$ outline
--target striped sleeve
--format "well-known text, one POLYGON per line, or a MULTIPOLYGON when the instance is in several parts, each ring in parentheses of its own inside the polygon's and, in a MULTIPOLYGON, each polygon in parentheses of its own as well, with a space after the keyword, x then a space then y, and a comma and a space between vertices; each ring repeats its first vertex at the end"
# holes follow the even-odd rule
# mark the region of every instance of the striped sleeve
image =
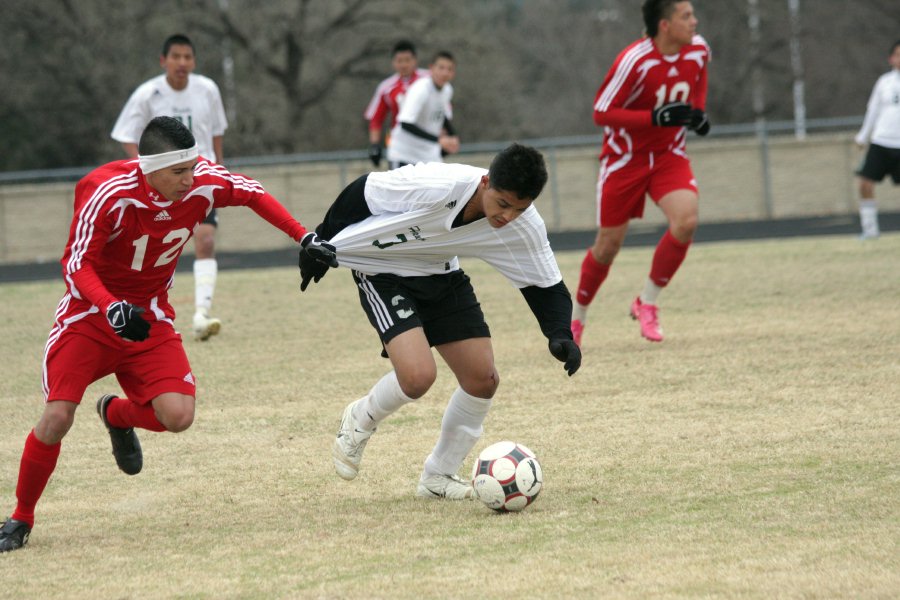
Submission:
POLYGON ((220 165, 200 160, 195 170, 195 177, 207 179, 223 187, 214 194, 216 207, 235 206, 248 206, 262 218, 295 240, 300 240, 307 231, 287 210, 280 202, 267 192, 258 181, 241 175, 232 173, 220 165))
POLYGON ((137 188, 139 184, 137 169, 112 177, 93 187, 83 179, 76 187, 76 208, 66 252, 63 261, 63 273, 74 297, 84 299, 104 310, 116 299, 107 289, 100 279, 94 267, 101 252, 112 232, 112 225, 109 219, 109 211, 104 209, 107 205, 108 201, 124 191, 137 188))

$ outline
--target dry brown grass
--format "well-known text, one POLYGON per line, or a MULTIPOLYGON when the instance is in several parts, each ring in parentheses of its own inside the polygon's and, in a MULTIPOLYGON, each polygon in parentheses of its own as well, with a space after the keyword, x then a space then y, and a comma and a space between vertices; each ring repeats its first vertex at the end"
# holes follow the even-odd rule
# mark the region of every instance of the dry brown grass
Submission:
MULTIPOLYGON (((444 367, 431 393, 385 422, 370 443, 359 478, 350 484, 334 476, 328 452, 343 406, 360 395, 389 367, 360 309, 348 272, 332 273, 311 292, 300 295, 293 268, 221 273, 216 308, 226 325, 221 336, 207 344, 185 343, 199 382, 197 419, 190 431, 180 435, 143 433, 145 471, 132 479, 117 472, 92 401, 117 385, 110 379, 91 387, 38 511, 38 523, 28 548, 0 557, 0 596, 14 598, 548 597, 777 597, 829 598, 893 597, 900 588, 900 435, 898 429, 900 383, 900 305, 897 301, 899 235, 888 235, 872 245, 841 238, 697 245, 662 301, 667 340, 658 346, 643 341, 625 314, 647 271, 651 249, 624 250, 590 314, 582 369, 571 381, 552 357, 522 297, 498 275, 476 261, 467 265, 492 328, 501 384, 479 448, 505 437, 520 440, 539 453, 547 484, 536 504, 519 515, 496 515, 478 505, 421 501, 414 497, 415 479, 432 445, 453 380, 444 367)), ((3 376, 0 380, 0 497, 11 511, 22 441, 41 411, 39 378, 41 353, 61 283, 0 285, 3 376)), ((179 276, 174 294, 183 324, 191 306, 191 279, 179 276)), ((581 252, 558 256, 569 284, 575 286, 581 252)))

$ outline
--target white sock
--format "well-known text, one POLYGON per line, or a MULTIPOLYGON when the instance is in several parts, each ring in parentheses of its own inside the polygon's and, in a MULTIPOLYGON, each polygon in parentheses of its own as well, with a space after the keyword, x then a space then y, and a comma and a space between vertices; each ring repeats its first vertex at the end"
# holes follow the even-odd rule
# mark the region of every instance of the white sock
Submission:
POLYGON ((423 476, 440 474, 453 475, 457 473, 463 462, 483 433, 483 422, 492 404, 492 400, 475 397, 467 393, 458 387, 452 395, 443 417, 440 437, 430 455, 426 458, 423 476))
POLYGON ((362 429, 366 431, 373 431, 381 421, 404 405, 414 401, 403 392, 397 379, 396 372, 392 370, 381 378, 370 391, 354 408, 354 416, 362 429))
POLYGON ((877 200, 868 199, 870 200, 860 200, 859 205, 859 210, 862 229, 862 233, 865 235, 875 236, 879 235, 878 214, 877 200))
POLYGON ((640 293, 640 299, 642 304, 656 305, 659 294, 662 291, 663 287, 657 285, 652 280, 648 278, 645 284, 644 290, 640 293))
POLYGON ((205 259, 195 259, 193 266, 195 285, 195 302, 196 312, 207 316, 211 308, 216 283, 217 273, 217 262, 215 258, 209 258, 205 259))
POLYGON ((586 319, 588 307, 587 305, 583 305, 577 302, 576 301, 573 305, 572 320, 577 320, 584 324, 586 323, 586 319))

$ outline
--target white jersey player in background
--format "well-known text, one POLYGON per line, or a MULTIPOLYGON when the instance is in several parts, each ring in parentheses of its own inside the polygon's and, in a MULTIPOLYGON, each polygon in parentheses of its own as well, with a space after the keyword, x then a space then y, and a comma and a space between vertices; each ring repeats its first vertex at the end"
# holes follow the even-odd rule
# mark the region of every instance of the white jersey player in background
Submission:
POLYGON ((453 94, 452 81, 455 75, 455 60, 449 52, 441 51, 436 54, 430 65, 430 77, 420 78, 410 85, 400 106, 397 122, 392 130, 387 155, 391 169, 420 162, 441 162, 443 154, 453 154, 459 151, 460 143, 452 125, 453 112, 451 102, 453 94))
MULTIPOLYGON (((220 92, 214 81, 207 77, 193 73, 196 64, 194 49, 190 39, 183 35, 176 33, 165 40, 159 64, 166 72, 143 83, 131 95, 118 118, 111 135, 114 140, 121 142, 127 155, 132 158, 137 158, 137 143, 144 128, 156 116, 170 116, 179 120, 190 129, 197 142, 200 156, 210 161, 223 163, 222 142, 227 123, 220 92)), ((194 337, 199 340, 205 340, 219 332, 221 321, 210 316, 218 269, 215 254, 215 233, 218 220, 215 208, 194 232, 195 260, 193 268, 195 281, 195 313, 193 319, 194 337)))
MULTIPOLYGON (((443 417, 439 440, 426 460, 416 494, 428 498, 469 499, 474 494, 471 485, 456 474, 483 432, 483 424, 499 382, 488 328, 468 276, 460 269, 459 256, 480 258, 494 267, 521 291, 549 342, 549 350, 571 376, 580 366, 581 354, 570 329, 572 302, 547 239, 546 226, 533 204, 547 180, 547 171, 540 152, 515 143, 494 157, 489 170, 458 164, 422 163, 384 172, 374 172, 357 179, 340 194, 317 229, 318 236, 330 238, 340 265, 351 268, 362 306, 379 337, 393 368, 364 396, 346 407, 333 448, 333 462, 339 477, 349 480, 357 476, 364 447, 381 421, 404 405, 423 396, 436 380, 437 368, 430 347, 435 348, 456 376, 459 385, 452 395, 443 417)), ((325 274, 327 266, 301 253, 302 290, 325 274)))
POLYGON ((870 145, 859 172, 860 213, 862 230, 861 239, 874 239, 880 235, 877 204, 875 198, 875 183, 880 181, 889 173, 895 184, 900 184, 900 41, 896 41, 888 58, 893 70, 882 75, 877 81, 870 96, 863 125, 855 140, 859 146, 870 145))

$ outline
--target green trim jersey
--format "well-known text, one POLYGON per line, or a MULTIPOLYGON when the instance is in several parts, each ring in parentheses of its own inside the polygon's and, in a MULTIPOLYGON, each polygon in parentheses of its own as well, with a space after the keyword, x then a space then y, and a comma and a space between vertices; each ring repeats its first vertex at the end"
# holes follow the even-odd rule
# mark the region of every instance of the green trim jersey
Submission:
POLYGON ((487 170, 462 164, 420 163, 389 171, 369 173, 365 183, 365 201, 371 216, 346 226, 329 239, 336 248, 340 265, 368 275, 387 273, 403 276, 427 276, 460 270, 459 257, 470 257, 482 259, 499 271, 518 289, 530 286, 549 287, 563 280, 548 240, 545 223, 533 204, 520 216, 503 227, 495 228, 484 218, 454 228, 454 222, 474 194, 487 170))
POLYGON ((178 119, 190 129, 196 140, 201 156, 212 162, 217 162, 212 138, 223 135, 227 127, 227 121, 219 89, 213 80, 205 76, 191 73, 184 90, 175 90, 168 84, 165 73, 152 78, 135 89, 123 108, 111 134, 111 138, 121 143, 137 144, 144 129, 151 119, 158 116, 170 116, 178 119))

